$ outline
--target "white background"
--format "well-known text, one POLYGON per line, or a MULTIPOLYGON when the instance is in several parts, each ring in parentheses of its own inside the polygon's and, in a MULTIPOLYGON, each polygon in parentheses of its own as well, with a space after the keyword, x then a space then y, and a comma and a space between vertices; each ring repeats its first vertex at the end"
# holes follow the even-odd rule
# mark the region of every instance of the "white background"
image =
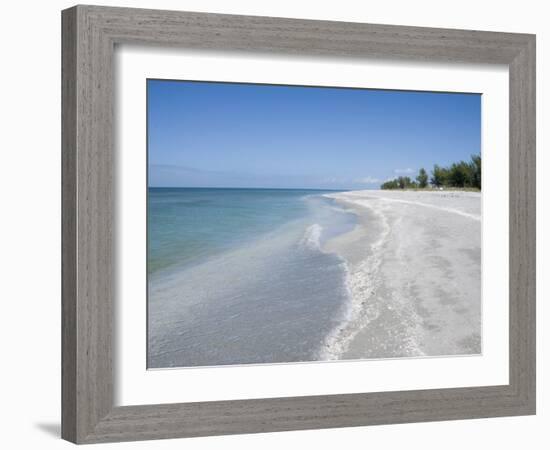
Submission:
MULTIPOLYGON (((2 217, 0 228, 2 307, 0 337, 2 348, 0 387, 2 429, 1 442, 5 448, 69 448, 69 444, 59 439, 60 391, 60 9, 71 6, 71 2, 52 0, 47 2, 6 2, 2 11, 1 43, 2 47, 1 96, 1 175, 2 217)), ((538 197, 537 201, 538 239, 538 416, 311 431, 120 444, 116 448, 180 448, 185 445, 189 449, 232 448, 255 449, 305 446, 330 449, 344 445, 392 448, 455 449, 492 447, 501 449, 544 448, 543 438, 548 439, 550 397, 544 378, 549 356, 544 340, 549 334, 541 325, 550 321, 549 310, 542 301, 548 290, 548 240, 540 230, 548 227, 548 201, 543 192, 549 185, 541 176, 550 170, 542 150, 547 145, 547 132, 542 125, 549 123, 548 64, 548 50, 545 44, 550 37, 543 2, 525 0, 520 2, 466 0, 459 2, 389 0, 385 2, 255 1, 236 0, 158 1, 119 1, 102 4, 202 11, 429 26, 537 33, 537 59, 538 197)))
POLYGON ((115 402, 119 405, 163 403, 387 391, 508 384, 508 288, 502 280, 508 279, 508 89, 508 70, 503 66, 419 63, 374 60, 358 61, 323 59, 274 58, 263 55, 228 55, 224 53, 199 54, 180 50, 159 51, 150 47, 123 46, 116 49, 116 107, 117 195, 119 207, 116 223, 118 278, 115 300, 117 304, 115 328, 115 402), (482 269, 482 355, 295 364, 255 365, 209 368, 185 368, 177 370, 145 370, 146 302, 146 196, 146 77, 154 78, 298 84, 468 92, 481 93, 483 178, 482 269))

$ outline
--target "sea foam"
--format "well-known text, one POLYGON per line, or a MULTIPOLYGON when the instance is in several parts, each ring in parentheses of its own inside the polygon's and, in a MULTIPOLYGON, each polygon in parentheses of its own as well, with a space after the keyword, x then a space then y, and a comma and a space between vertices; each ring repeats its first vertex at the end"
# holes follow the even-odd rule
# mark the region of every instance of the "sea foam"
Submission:
POLYGON ((319 250, 321 247, 321 238, 323 229, 322 226, 316 223, 307 227, 303 237, 300 242, 301 245, 314 250, 319 250))
MULTIPOLYGON (((319 353, 319 360, 327 360, 350 359, 348 353, 354 340, 363 331, 388 310, 392 310, 393 305, 385 302, 380 291, 383 287, 384 283, 381 267, 383 256, 391 234, 391 228, 385 211, 386 203, 369 202, 362 205, 368 208, 371 220, 378 222, 379 229, 376 235, 376 239, 371 240, 363 258, 358 262, 351 264, 347 261, 344 255, 340 255, 344 262, 345 272, 345 284, 349 301, 342 312, 340 323, 327 335, 319 353)), ((403 344, 403 353, 408 356, 418 356, 422 355, 412 334, 403 344)), ((385 353, 375 347, 384 346, 388 343, 381 342, 376 344, 373 348, 365 349, 365 354, 385 353)), ((396 310, 392 315, 396 317, 396 322, 400 321, 396 310)))

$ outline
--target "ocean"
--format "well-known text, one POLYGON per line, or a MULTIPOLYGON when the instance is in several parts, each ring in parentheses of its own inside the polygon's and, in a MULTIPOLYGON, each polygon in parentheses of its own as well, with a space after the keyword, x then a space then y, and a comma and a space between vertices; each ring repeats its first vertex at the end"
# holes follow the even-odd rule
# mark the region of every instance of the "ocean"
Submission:
POLYGON ((331 191, 280 189, 155 188, 148 188, 148 368, 158 368, 314 361, 321 359, 327 338, 344 320, 351 301, 346 281, 346 263, 339 255, 323 251, 324 244, 330 239, 353 229, 358 221, 356 215, 339 207, 334 200, 322 195, 331 191))

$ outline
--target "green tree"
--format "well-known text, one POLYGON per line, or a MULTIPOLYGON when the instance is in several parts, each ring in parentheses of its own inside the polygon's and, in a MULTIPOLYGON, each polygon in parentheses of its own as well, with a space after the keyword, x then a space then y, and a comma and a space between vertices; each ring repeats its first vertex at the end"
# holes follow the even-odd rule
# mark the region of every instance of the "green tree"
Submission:
POLYGON ((386 189, 384 190, 393 189, 397 189, 399 186, 397 180, 393 179, 394 180, 389 180, 385 182, 381 185, 381 189, 386 189))
MULTIPOLYGON (((463 188, 468 187, 481 189, 481 155, 472 155, 470 162, 461 161, 454 163, 447 167, 442 167, 436 164, 433 169, 429 182, 435 187, 448 187, 463 188)), ((392 180, 388 180, 381 185, 381 189, 407 189, 426 188, 428 183, 428 175, 425 169, 421 168, 415 180, 405 176, 400 176, 392 180)))
POLYGON ((417 183, 420 188, 426 188, 428 183, 428 176, 426 170, 423 168, 421 168, 417 177, 416 178, 417 183))
POLYGON ((434 187, 441 187, 446 185, 447 184, 448 176, 448 170, 439 166, 436 164, 433 169, 432 174, 432 176, 430 182, 434 187))
POLYGON ((450 186, 462 188, 471 186, 471 172, 468 163, 461 161, 461 162, 452 164, 449 170, 449 176, 448 181, 450 186))
POLYGON ((397 181, 400 189, 404 189, 410 187, 411 187, 411 180, 409 177, 405 177, 402 176, 398 177, 397 181))
POLYGON ((469 165, 470 170, 471 174, 471 186, 476 188, 481 189, 481 155, 471 155, 471 161, 469 165))

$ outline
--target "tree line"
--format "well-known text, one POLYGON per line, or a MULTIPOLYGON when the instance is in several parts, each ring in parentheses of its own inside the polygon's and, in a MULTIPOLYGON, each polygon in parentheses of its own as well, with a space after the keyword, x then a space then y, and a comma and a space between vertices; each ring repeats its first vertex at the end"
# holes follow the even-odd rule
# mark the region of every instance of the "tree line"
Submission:
POLYGON ((407 176, 400 176, 394 179, 386 181, 381 185, 381 189, 426 189, 429 183, 433 188, 468 188, 481 189, 481 155, 472 155, 470 161, 462 161, 454 163, 447 167, 442 167, 436 164, 431 173, 431 177, 428 177, 427 171, 423 168, 420 169, 414 180, 407 176))

